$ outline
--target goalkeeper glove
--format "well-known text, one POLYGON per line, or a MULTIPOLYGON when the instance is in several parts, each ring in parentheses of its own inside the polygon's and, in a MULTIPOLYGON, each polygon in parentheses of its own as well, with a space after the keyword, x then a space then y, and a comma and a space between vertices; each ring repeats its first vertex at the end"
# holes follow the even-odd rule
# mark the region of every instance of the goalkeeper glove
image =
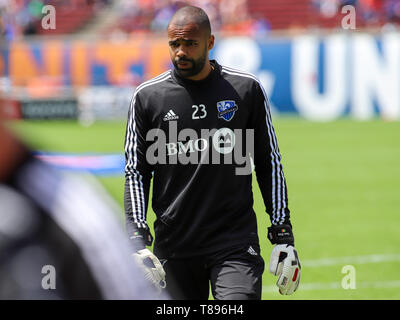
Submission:
POLYGON ((143 249, 133 254, 133 255, 137 263, 144 273, 145 278, 153 284, 159 294, 163 290, 166 286, 165 276, 166 274, 158 258, 148 249, 143 249))
POLYGON ((268 230, 268 237, 272 244, 276 244, 271 254, 269 269, 270 273, 278 277, 277 284, 279 291, 282 295, 289 295, 293 293, 297 290, 300 281, 301 267, 297 252, 294 246, 294 239, 290 225, 279 225, 275 226, 271 226, 268 230))

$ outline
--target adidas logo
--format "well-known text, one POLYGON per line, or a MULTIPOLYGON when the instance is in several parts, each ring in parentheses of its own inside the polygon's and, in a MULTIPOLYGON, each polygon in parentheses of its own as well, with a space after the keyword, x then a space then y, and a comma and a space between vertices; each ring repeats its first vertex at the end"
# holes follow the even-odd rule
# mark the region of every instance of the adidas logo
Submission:
POLYGON ((249 246, 248 250, 247 251, 249 254, 254 255, 258 255, 256 251, 251 247, 253 246, 249 246))
POLYGON ((178 118, 180 117, 176 115, 172 109, 170 110, 169 110, 167 114, 164 116, 163 121, 167 121, 180 119, 178 118))

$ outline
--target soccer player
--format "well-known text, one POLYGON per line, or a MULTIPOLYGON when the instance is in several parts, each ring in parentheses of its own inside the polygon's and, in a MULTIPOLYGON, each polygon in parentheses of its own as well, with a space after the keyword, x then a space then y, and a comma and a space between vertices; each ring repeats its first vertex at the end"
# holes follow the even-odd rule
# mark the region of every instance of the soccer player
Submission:
MULTIPOLYGON (((209 59, 209 52, 213 47, 214 41, 208 17, 202 9, 187 5, 176 12, 167 27, 169 51, 174 68, 138 86, 134 92, 129 112, 125 140, 126 171, 125 192, 125 205, 127 228, 131 240, 142 244, 142 248, 151 245, 153 239, 146 221, 151 177, 153 181, 152 206, 157 217, 155 222, 154 261, 160 260, 166 273, 167 289, 174 299, 208 299, 210 283, 214 299, 261 299, 264 264, 260 251, 256 217, 253 206, 251 169, 244 174, 241 170, 251 157, 254 164, 257 180, 272 224, 265 236, 275 245, 271 255, 270 272, 278 276, 277 285, 281 294, 291 294, 297 289, 300 278, 300 265, 294 243, 286 186, 278 145, 271 119, 268 99, 259 80, 250 74, 220 65, 217 61, 209 59)), ((163 274, 155 273, 161 279, 163 274)))

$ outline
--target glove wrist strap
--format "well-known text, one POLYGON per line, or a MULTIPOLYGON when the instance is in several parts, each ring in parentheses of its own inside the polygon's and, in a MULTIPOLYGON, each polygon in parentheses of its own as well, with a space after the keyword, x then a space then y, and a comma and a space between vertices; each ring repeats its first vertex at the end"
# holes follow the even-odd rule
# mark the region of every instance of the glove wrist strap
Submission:
POLYGON ((140 249, 144 249, 146 245, 147 246, 151 246, 153 241, 153 238, 148 227, 146 228, 137 228, 133 231, 133 235, 129 237, 131 238, 129 239, 131 240, 135 243, 138 250, 140 249))
POLYGON ((272 225, 272 226, 268 228, 268 238, 272 244, 289 244, 294 246, 294 237, 293 235, 291 226, 288 224, 284 224, 280 225, 272 225))

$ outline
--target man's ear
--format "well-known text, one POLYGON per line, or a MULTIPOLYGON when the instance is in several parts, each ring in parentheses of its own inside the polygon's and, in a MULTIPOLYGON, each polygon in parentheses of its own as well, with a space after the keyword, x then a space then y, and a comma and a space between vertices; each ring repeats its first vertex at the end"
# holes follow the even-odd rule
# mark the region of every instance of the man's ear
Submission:
POLYGON ((214 47, 214 43, 215 39, 214 35, 210 35, 209 39, 208 40, 208 50, 210 50, 214 47))

